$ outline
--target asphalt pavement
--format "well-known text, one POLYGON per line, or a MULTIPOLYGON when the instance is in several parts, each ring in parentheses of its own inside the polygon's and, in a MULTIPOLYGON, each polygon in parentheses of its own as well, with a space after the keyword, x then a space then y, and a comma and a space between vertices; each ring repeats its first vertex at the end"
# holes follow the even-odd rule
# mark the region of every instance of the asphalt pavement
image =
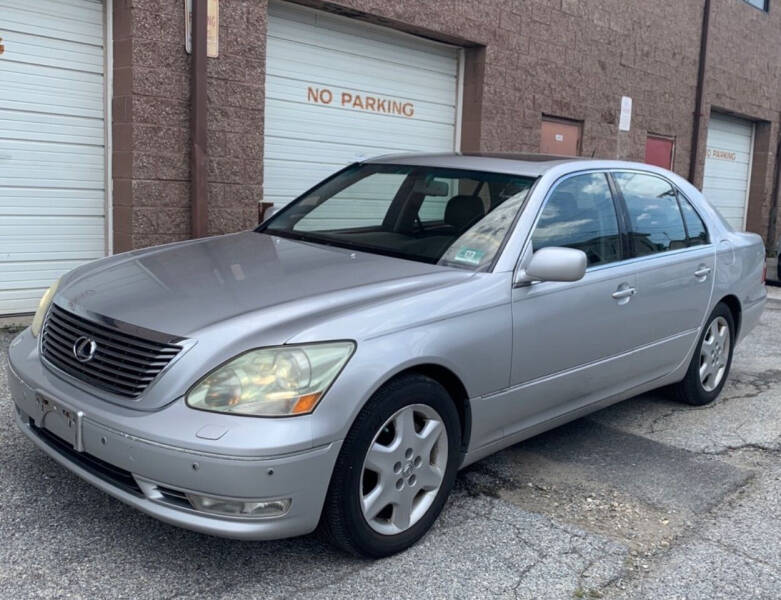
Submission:
POLYGON ((359 560, 337 551, 313 536, 274 542, 243 542, 219 539, 177 529, 144 516, 69 474, 29 443, 15 428, 5 378, 5 353, 12 333, 0 331, 0 598, 382 598, 495 598, 726 599, 781 598, 781 302, 768 305, 760 325, 736 351, 731 377, 721 397, 711 406, 696 408, 678 405, 659 393, 646 394, 514 446, 461 472, 454 494, 433 531, 419 545, 400 555, 380 561, 359 560))

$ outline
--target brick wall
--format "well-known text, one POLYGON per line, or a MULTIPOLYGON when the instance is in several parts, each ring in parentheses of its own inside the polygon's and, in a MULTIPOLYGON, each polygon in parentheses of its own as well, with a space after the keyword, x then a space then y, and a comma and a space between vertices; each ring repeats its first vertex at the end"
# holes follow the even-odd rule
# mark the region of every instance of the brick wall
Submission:
MULTIPOLYGON (((113 210, 115 252, 190 238, 189 134, 190 122, 190 58, 184 50, 184 10, 182 0, 114 0, 114 98, 112 103, 113 119, 113 210)), ((222 233, 250 227, 257 221, 257 202, 262 192, 262 138, 263 122, 266 8, 265 2, 250 0, 221 0, 220 5, 220 57, 208 60, 209 233, 222 233)))
MULTIPOLYGON (((599 157, 643 160, 647 132, 676 138, 675 170, 686 177, 689 167, 703 0, 335 0, 300 0, 305 4, 467 47, 463 126, 463 148, 490 151, 538 151, 543 114, 583 121, 582 153, 599 157), (632 131, 618 133, 620 96, 633 97, 632 131)), ((189 59, 183 48, 184 14, 181 0, 114 0, 115 95, 114 104, 114 209, 116 250, 187 238, 189 234, 189 59)), ((220 0, 220 58, 208 59, 209 135, 209 231, 215 234, 254 225, 262 192, 262 166, 266 0, 220 0)), ((781 41, 781 2, 774 0, 768 15, 739 0, 712 0, 712 27, 697 182, 701 182, 707 121, 711 107, 759 120, 751 193, 749 228, 766 235, 781 95, 778 48, 781 41)))

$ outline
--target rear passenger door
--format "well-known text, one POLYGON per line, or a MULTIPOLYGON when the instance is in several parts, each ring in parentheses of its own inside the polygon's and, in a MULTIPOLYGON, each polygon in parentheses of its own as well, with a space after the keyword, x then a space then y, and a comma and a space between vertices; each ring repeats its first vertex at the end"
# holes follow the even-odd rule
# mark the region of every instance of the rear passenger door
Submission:
POLYGON ((626 211, 630 250, 637 279, 637 292, 633 300, 644 321, 644 359, 652 363, 663 362, 668 372, 678 365, 696 339, 710 301, 713 286, 714 250, 704 223, 692 205, 668 180, 651 173, 628 171, 616 171, 611 174, 626 211))

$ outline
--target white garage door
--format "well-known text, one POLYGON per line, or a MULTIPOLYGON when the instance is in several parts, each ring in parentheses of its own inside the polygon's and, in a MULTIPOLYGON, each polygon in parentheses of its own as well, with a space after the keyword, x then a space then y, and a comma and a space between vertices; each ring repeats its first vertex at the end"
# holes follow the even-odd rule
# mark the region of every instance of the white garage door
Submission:
POLYGON ((411 151, 454 151, 456 142, 459 54, 456 48, 326 13, 279 3, 270 3, 267 48, 264 168, 264 200, 280 205, 285 204, 320 180, 351 162, 384 153, 411 151))
POLYGON ((736 230, 744 230, 747 198, 749 184, 754 131, 754 126, 752 122, 724 115, 711 114, 707 137, 707 145, 703 189, 704 195, 736 230))
POLYGON ((87 0, 0 0, 0 33, 6 51, 0 55, 0 315, 33 311, 44 290, 63 272, 105 254, 104 99, 103 3, 87 0))

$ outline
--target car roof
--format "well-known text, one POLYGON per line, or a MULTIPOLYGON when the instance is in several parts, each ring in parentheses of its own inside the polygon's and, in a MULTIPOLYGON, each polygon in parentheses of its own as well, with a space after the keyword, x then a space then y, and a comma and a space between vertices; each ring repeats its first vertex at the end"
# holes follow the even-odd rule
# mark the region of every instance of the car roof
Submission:
POLYGON ((468 152, 460 153, 453 152, 449 153, 409 153, 384 155, 361 161, 367 163, 378 163, 451 168, 486 171, 537 177, 557 166, 586 161, 588 158, 526 153, 490 153, 468 152))

